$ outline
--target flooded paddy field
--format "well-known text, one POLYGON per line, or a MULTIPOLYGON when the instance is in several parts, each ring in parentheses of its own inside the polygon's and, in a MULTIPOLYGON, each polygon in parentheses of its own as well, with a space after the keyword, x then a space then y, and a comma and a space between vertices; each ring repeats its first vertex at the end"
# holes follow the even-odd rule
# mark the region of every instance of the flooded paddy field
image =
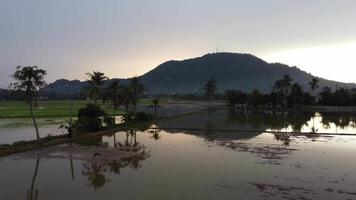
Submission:
POLYGON ((334 135, 341 133, 356 133, 353 115, 316 114, 286 115, 254 114, 229 114, 226 110, 206 113, 202 112, 164 120, 151 125, 147 130, 130 130, 113 133, 77 143, 52 147, 0 158, 1 200, 20 199, 144 199, 318 199, 356 199, 356 140, 356 136, 334 135))

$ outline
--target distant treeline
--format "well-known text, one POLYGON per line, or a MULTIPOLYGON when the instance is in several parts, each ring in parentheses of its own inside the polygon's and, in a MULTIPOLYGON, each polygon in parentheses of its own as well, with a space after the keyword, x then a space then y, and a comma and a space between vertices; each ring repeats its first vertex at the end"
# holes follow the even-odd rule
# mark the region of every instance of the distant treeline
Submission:
MULTIPOLYGON (((205 87, 205 95, 179 94, 168 95, 168 94, 157 95, 161 97, 170 97, 180 99, 202 100, 213 99, 222 99, 227 100, 232 107, 245 106, 250 106, 254 107, 262 105, 272 107, 295 108, 306 105, 337 106, 356 106, 356 88, 351 89, 344 87, 333 89, 329 87, 318 88, 318 79, 314 78, 309 82, 310 88, 304 88, 299 84, 294 82, 290 76, 286 74, 281 77, 281 79, 275 81, 270 93, 263 93, 256 89, 249 93, 238 90, 227 90, 223 92, 219 91, 214 80, 210 79, 205 87)), ((83 90, 82 92, 73 94, 58 94, 54 92, 47 92, 39 91, 38 95, 38 99, 53 100, 76 99, 81 100, 91 98, 87 91, 83 90)), ((0 100, 25 100, 25 95, 23 91, 14 90, 0 89, 0 100)), ((99 97, 104 101, 108 101, 110 98, 110 93, 106 92, 102 92, 99 97)), ((149 92, 143 95, 145 96, 149 96, 149 92)))

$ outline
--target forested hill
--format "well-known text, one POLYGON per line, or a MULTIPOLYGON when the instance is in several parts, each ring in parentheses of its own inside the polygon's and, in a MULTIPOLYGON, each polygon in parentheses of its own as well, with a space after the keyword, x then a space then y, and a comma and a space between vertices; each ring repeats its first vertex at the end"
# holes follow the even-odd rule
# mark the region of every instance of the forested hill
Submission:
MULTIPOLYGON (((284 74, 289 74, 295 81, 299 83, 307 90, 309 87, 308 83, 312 79, 312 75, 301 70, 296 67, 290 67, 286 65, 277 63, 268 63, 261 59, 249 54, 227 53, 216 53, 205 55, 201 57, 179 61, 169 61, 160 65, 151 71, 142 76, 142 81, 155 93, 201 93, 205 83, 211 78, 216 80, 220 92, 230 89, 235 89, 249 92, 254 89, 258 89, 263 92, 270 92, 274 82, 284 74)), ((339 87, 355 87, 355 84, 349 84, 327 80, 320 78, 320 88, 327 86, 332 88, 339 87)))

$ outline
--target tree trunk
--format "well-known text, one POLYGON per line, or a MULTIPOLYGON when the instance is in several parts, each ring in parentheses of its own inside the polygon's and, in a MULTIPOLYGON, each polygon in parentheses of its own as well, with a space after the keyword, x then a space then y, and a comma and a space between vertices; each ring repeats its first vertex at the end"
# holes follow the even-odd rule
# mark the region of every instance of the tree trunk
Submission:
POLYGON ((74 101, 72 100, 71 104, 70 117, 69 122, 69 126, 68 133, 70 138, 73 138, 74 137, 73 132, 73 126, 72 128, 73 122, 72 117, 73 107, 74 101))
POLYGON ((37 108, 38 108, 38 104, 37 95, 36 93, 34 96, 34 107, 37 108))
POLYGON ((38 128, 36 120, 33 112, 32 97, 30 97, 29 104, 30 112, 32 119, 36 132, 37 143, 39 143, 40 137, 38 128))

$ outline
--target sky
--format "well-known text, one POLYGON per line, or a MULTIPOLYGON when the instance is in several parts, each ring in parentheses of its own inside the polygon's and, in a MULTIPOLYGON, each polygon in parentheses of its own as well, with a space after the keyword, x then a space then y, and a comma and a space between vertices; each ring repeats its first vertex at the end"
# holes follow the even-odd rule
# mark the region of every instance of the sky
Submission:
POLYGON ((181 0, 13 0, 0 0, 0 87, 6 88, 12 80, 11 76, 17 65, 36 65, 48 72, 46 79, 48 83, 60 78, 85 80, 85 73, 97 70, 112 78, 125 78, 146 73, 165 61, 191 58, 218 51, 245 53, 251 53, 269 62, 279 62, 294 66, 320 77, 345 82, 356 82, 355 73, 356 69, 356 1, 352 0, 181 0))

